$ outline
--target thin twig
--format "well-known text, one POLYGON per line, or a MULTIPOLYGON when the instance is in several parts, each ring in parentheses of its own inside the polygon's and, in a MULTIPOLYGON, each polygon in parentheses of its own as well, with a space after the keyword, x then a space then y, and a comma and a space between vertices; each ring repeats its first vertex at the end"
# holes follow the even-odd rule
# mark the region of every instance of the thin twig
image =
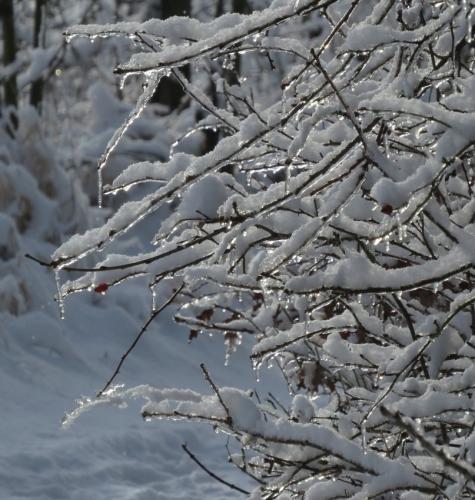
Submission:
POLYGON ((225 480, 218 476, 210 470, 198 460, 194 454, 187 448, 186 444, 182 444, 182 448, 195 463, 214 479, 223 484, 227 486, 231 489, 238 491, 244 494, 248 495, 251 493, 225 480))
POLYGON ((53 268, 57 268, 61 265, 61 270, 80 272, 86 272, 109 271, 128 269, 143 264, 149 264, 160 259, 202 243, 225 231, 226 227, 220 227, 214 231, 203 236, 197 237, 187 242, 181 244, 177 244, 174 248, 157 255, 150 256, 136 261, 120 264, 108 266, 104 265, 100 265, 97 267, 80 267, 64 265, 64 262, 72 258, 63 258, 48 262, 42 260, 29 254, 25 254, 25 258, 32 260, 44 267, 53 268))
POLYGON ((436 446, 425 436, 416 429, 411 419, 402 415, 398 410, 395 414, 386 407, 383 404, 380 409, 381 413, 395 422, 397 426, 403 429, 410 434, 413 438, 417 439, 422 446, 434 456, 440 460, 448 467, 461 474, 467 479, 471 481, 475 481, 475 468, 460 457, 456 460, 449 456, 445 450, 436 446))
POLYGON ((204 374, 205 378, 212 388, 216 394, 227 415, 227 424, 232 427, 232 418, 228 408, 224 402, 222 398, 218 388, 211 378, 209 373, 204 363, 200 363, 200 367, 204 374))
POLYGON ((368 147, 366 139, 360 126, 357 121, 355 116, 353 112, 349 106, 344 99, 339 90, 334 83, 330 76, 324 68, 319 59, 317 54, 314 49, 310 49, 315 59, 315 65, 321 72, 334 91, 338 99, 347 113, 349 118, 357 132, 363 146, 366 152, 368 152, 368 147))
POLYGON ((153 321, 166 307, 172 303, 176 296, 180 293, 184 286, 183 283, 170 297, 161 307, 153 312, 141 329, 130 346, 127 350, 122 356, 112 375, 106 383, 104 387, 98 392, 96 396, 97 398, 101 397, 104 393, 110 386, 119 373, 122 366, 126 359, 130 354, 137 344, 142 336, 153 321))
MULTIPOLYGON (((417 337, 413 322, 411 317, 401 300, 398 297, 396 293, 391 293, 392 297, 396 303, 405 319, 413 340, 416 341, 417 337)), ((423 357, 421 357, 421 364, 424 374, 427 379, 429 378, 429 373, 423 357)))
MULTIPOLYGON (((331 42, 335 35, 339 33, 343 25, 348 19, 359 2, 359 0, 354 0, 347 11, 333 28, 331 32, 323 42, 320 47, 316 53, 317 60, 329 46, 331 42)), ((313 63, 313 61, 307 61, 307 63, 291 81, 285 84, 284 89, 288 88, 291 84, 299 79, 302 75, 313 63)))

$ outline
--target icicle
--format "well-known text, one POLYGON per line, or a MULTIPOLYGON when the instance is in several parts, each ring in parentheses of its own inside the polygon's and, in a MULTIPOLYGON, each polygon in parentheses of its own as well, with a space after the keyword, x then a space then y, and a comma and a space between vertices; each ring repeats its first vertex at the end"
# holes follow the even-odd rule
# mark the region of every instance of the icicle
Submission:
POLYGON ((98 165, 98 206, 102 208, 103 196, 103 188, 102 171, 106 164, 110 156, 128 129, 141 114, 152 97, 163 75, 161 71, 154 70, 146 73, 146 81, 144 87, 144 91, 140 97, 135 108, 133 110, 129 115, 124 123, 116 131, 108 143, 106 149, 100 159, 98 165))
POLYGON ((252 172, 247 176, 246 181, 246 186, 249 190, 252 186, 252 178, 253 172, 252 172))
POLYGON ((98 168, 98 173, 97 171, 98 179, 98 207, 102 209, 103 199, 103 181, 102 168, 98 168))
POLYGON ((229 342, 226 347, 225 354, 224 366, 227 367, 229 364, 231 349, 229 342))
POLYGON ((364 420, 361 425, 362 445, 363 454, 367 455, 367 437, 366 420, 364 420))
POLYGON ((402 241, 403 239, 403 227, 399 213, 396 215, 396 219, 398 231, 398 237, 399 241, 402 241))
POLYGON ((260 370, 263 363, 262 364, 262 360, 258 361, 253 360, 252 363, 252 367, 255 373, 256 378, 256 382, 259 383, 260 381, 260 370))
POLYGON ((152 300, 151 309, 152 307, 152 313, 156 311, 156 294, 155 287, 152 285, 150 285, 150 288, 152 300))
POLYGON ((472 7, 469 12, 469 6, 468 1, 464 0, 463 4, 464 14, 465 17, 467 22, 467 27, 465 39, 468 44, 472 43, 474 38, 473 35, 473 29, 474 15, 475 9, 472 7))
POLYGON ((120 77, 119 86, 120 90, 123 90, 125 86, 126 80, 128 76, 128 74, 126 73, 120 77))
POLYGON ((291 108, 291 103, 293 91, 293 88, 290 86, 288 86, 284 88, 281 101, 282 105, 282 115, 286 115, 287 113, 291 108))
POLYGON ((60 315, 60 319, 64 321, 65 315, 64 298, 62 294, 60 276, 61 267, 58 267, 54 269, 55 281, 57 289, 57 300, 59 308, 60 315))
POLYGON ((268 305, 267 304, 269 297, 269 291, 267 288, 267 280, 264 278, 263 277, 260 281, 260 287, 261 289, 264 302, 264 304, 268 305))
POLYGON ((291 176, 291 165, 289 164, 286 170, 285 175, 285 194, 287 195, 289 192, 289 187, 291 176))

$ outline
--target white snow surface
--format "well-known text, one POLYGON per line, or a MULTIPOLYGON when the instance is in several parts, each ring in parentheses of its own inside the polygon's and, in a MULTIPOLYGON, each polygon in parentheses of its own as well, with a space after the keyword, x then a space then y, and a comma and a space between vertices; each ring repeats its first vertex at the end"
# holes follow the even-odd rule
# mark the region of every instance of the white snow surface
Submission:
MULTIPOLYGON (((7 500, 25 499, 46 500, 82 500, 88 498, 99 500, 187 500, 193 498, 219 499, 242 498, 242 494, 233 491, 212 479, 194 463, 180 447, 186 442, 191 451, 207 466, 225 479, 251 491, 254 485, 228 462, 224 436, 215 434, 208 424, 161 421, 145 422, 140 415, 141 401, 132 401, 128 408, 98 407, 82 415, 67 429, 60 426, 64 413, 75 408, 77 399, 94 396, 112 373, 121 356, 138 332, 148 313, 149 297, 141 283, 131 282, 101 295, 93 292, 66 299, 66 320, 58 320, 57 306, 53 301, 54 279, 45 272, 43 278, 49 287, 42 308, 18 317, 2 314, 0 318, 0 397, 2 402, 0 436, 0 498, 7 500)), ((270 385, 270 374, 261 373, 259 384, 247 374, 253 371, 244 368, 250 351, 244 347, 231 355, 228 366, 224 367, 225 346, 222 338, 202 336, 187 344, 188 332, 172 323, 170 312, 155 321, 125 363, 117 380, 128 387, 145 383, 160 387, 190 388, 212 396, 212 390, 203 378, 199 365, 204 361, 216 384, 258 389, 264 395, 263 385, 270 385)))

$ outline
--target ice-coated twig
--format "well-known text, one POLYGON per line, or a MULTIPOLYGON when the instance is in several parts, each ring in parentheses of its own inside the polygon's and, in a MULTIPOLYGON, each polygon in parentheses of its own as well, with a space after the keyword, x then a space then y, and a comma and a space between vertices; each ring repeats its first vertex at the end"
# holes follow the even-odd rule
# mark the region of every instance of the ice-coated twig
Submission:
POLYGON ((152 97, 160 81, 163 76, 163 72, 159 71, 152 71, 145 73, 146 77, 143 93, 138 100, 136 105, 125 121, 114 133, 112 137, 109 141, 104 152, 99 160, 97 168, 98 182, 98 206, 102 208, 103 190, 103 171, 112 153, 119 143, 121 139, 130 127, 137 119, 141 114, 152 97))
POLYGON ((178 288, 177 288, 164 304, 162 304, 159 308, 154 310, 137 335, 127 350, 122 356, 113 373, 104 386, 96 395, 96 398, 100 398, 107 390, 111 385, 115 379, 118 375, 125 361, 130 354, 138 343, 145 332, 153 321, 164 309, 170 305, 181 292, 184 286, 182 285, 178 288))
POLYGON ((220 403, 225 411, 227 416, 226 423, 231 427, 233 421, 229 409, 223 400, 219 389, 214 382, 211 377, 207 368, 204 363, 200 363, 200 367, 207 381, 210 385, 215 393, 220 403))
POLYGON ((191 459, 202 469, 211 477, 217 481, 225 485, 231 489, 247 495, 250 493, 250 492, 239 487, 225 480, 213 472, 200 461, 188 448, 186 444, 182 444, 182 448, 191 459))
POLYGON ((403 429, 419 442, 430 454, 440 460, 445 466, 449 467, 459 473, 465 478, 471 482, 475 482, 475 467, 459 457, 456 460, 449 456, 445 450, 438 447, 434 444, 424 435, 418 430, 412 420, 404 416, 399 412, 392 412, 390 409, 383 405, 380 409, 383 415, 387 416, 399 427, 403 429))

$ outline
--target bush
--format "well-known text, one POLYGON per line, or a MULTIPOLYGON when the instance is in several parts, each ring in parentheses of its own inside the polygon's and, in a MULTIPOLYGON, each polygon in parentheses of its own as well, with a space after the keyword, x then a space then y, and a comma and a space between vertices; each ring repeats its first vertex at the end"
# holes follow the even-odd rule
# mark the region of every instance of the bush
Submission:
MULTIPOLYGON (((229 457, 237 466, 260 482, 251 498, 344 498, 471 498, 475 495, 474 364, 475 295, 472 287, 475 256, 475 237, 472 157, 475 145, 472 8, 467 2, 412 1, 276 0, 267 8, 247 15, 227 14, 205 24, 189 18, 71 28, 69 35, 134 37, 141 50, 115 69, 120 76, 143 75, 144 90, 135 110, 113 138, 99 163, 100 174, 123 133, 149 102, 161 78, 175 78, 206 116, 191 129, 216 128, 216 147, 200 157, 173 150, 168 161, 134 163, 100 191, 112 195, 145 183, 156 187, 137 201, 126 201, 104 225, 70 239, 53 254, 52 265, 58 272, 85 256, 106 248, 106 255, 92 270, 62 287, 62 295, 86 289, 106 289, 135 275, 147 275, 154 296, 177 305, 175 320, 189 326, 191 339, 203 332, 219 332, 231 351, 245 334, 254 338, 253 365, 277 364, 294 396, 290 409, 236 389, 217 387, 203 366, 213 394, 146 387, 123 389, 108 384, 100 396, 76 411, 138 395, 146 398, 143 417, 199 419, 239 439, 243 453, 229 457), (159 222, 150 252, 132 256, 107 254, 107 245, 166 204, 172 208, 159 222), (190 76, 180 69, 190 64, 190 76)), ((154 306, 141 334, 160 310, 154 306)))

